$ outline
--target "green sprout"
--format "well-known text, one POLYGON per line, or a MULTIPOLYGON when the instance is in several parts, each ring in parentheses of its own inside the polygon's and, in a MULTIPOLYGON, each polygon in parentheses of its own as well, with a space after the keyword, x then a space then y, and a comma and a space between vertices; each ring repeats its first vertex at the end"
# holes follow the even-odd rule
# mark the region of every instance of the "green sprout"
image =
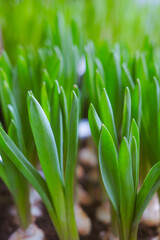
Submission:
MULTIPOLYGON (((128 124, 125 124, 125 128, 128 132, 129 129, 129 136, 123 136, 118 149, 115 143, 116 139, 112 132, 106 128, 104 124, 103 125, 101 121, 92 104, 89 110, 89 120, 93 136, 98 145, 98 152, 100 169, 102 178, 104 185, 116 214, 116 218, 118 226, 118 233, 120 240, 136 240, 137 238, 138 225, 140 221, 142 215, 149 202, 154 194, 160 186, 160 163, 155 164, 148 174, 143 183, 139 191, 138 192, 139 172, 139 156, 140 148, 139 131, 136 123, 133 118, 131 126, 132 127, 128 128, 128 124)), ((112 118, 109 125, 113 126, 112 118)))
POLYGON ((130 65, 129 61, 123 48, 118 44, 115 45, 113 49, 106 44, 100 48, 102 48, 102 53, 98 53, 100 58, 96 57, 95 52, 95 47, 93 42, 89 42, 85 47, 86 67, 85 81, 83 86, 85 93, 83 94, 83 98, 87 98, 89 103, 92 102, 96 108, 101 118, 103 119, 100 109, 104 109, 101 105, 102 101, 101 97, 101 93, 105 90, 102 89, 105 88, 111 105, 114 117, 115 123, 115 128, 117 132, 117 138, 120 139, 121 137, 121 131, 123 115, 124 96, 125 96, 126 87, 130 88, 129 89, 132 101, 131 102, 131 118, 135 119, 139 128, 141 123, 142 105, 141 86, 140 81, 138 77, 134 79, 130 72, 130 65), (117 105, 117 100, 118 102, 118 108, 117 105))
MULTIPOLYGON (((88 89, 88 94, 89 102, 93 102, 96 109, 101 120, 110 132, 112 135, 115 144, 118 150, 121 141, 124 136, 127 137, 129 136, 130 126, 131 119, 134 118, 139 127, 141 123, 142 106, 141 87, 140 82, 138 79, 134 82, 132 78, 126 63, 120 59, 126 57, 122 57, 119 45, 116 45, 114 49, 110 53, 107 48, 105 56, 107 60, 103 61, 103 66, 99 58, 95 57, 94 51, 94 47, 93 43, 89 43, 86 48, 86 89, 88 89), (121 65, 121 60, 123 63, 121 65)), ((117 232, 114 221, 114 208, 111 212, 112 216, 112 230, 116 236, 117 232)), ((92 132, 95 131, 95 128, 91 126, 92 117, 89 110, 89 116, 88 116, 92 132)), ((98 139, 94 138, 95 142, 98 148, 98 139)))
MULTIPOLYGON (((12 90, 11 89, 11 85, 12 67, 7 55, 4 51, 0 57, 1 66, 4 68, 0 70, 0 97, 1 107, 3 115, 3 123, 5 127, 8 131, 8 134, 18 148, 22 151, 25 156, 27 155, 27 147, 25 143, 25 137, 29 132, 25 135, 22 126, 22 120, 20 112, 16 103, 16 100, 12 90)), ((0 176, 10 191, 12 195, 16 205, 17 211, 19 217, 20 229, 26 230, 31 222, 30 204, 29 199, 29 187, 28 183, 25 178, 8 158, 2 151, 0 151, 1 159, 2 157, 1 163, 1 167, 0 176)), ((29 145, 34 147, 31 144, 29 145)))
MULTIPOLYGON (((68 117, 69 113, 67 109, 67 102, 63 87, 59 88, 58 82, 56 81, 53 87, 49 115, 44 114, 48 111, 48 104, 44 111, 31 92, 28 93, 28 105, 29 119, 37 150, 39 159, 45 176, 45 180, 40 175, 36 169, 30 163, 24 155, 2 128, 0 130, 0 148, 3 153, 25 177, 30 182, 40 195, 47 209, 60 239, 63 240, 79 239, 75 220, 74 211, 73 195, 74 181, 75 168, 78 139, 77 132, 79 113, 79 102, 76 93, 72 91, 70 118, 68 117), (51 124, 49 121, 48 116, 51 119, 51 124)), ((44 93, 42 98, 47 97, 44 93)))
MULTIPOLYGON (((29 121, 29 115, 27 111, 26 97, 27 91, 31 89, 36 97, 41 103, 50 122, 54 131, 58 151, 61 164, 62 172, 64 171, 63 160, 66 161, 68 144, 68 126, 69 122, 68 115, 71 103, 69 90, 71 90, 72 78, 74 83, 75 79, 72 74, 64 77, 64 58, 59 47, 53 48, 53 53, 51 50, 51 45, 43 47, 43 49, 39 49, 38 56, 34 53, 33 49, 29 48, 25 49, 21 46, 17 47, 16 63, 14 67, 4 49, 0 58, 0 102, 2 113, 1 119, 5 130, 7 131, 9 136, 27 159, 35 166, 37 162, 37 156, 35 144, 29 121), (64 154, 61 153, 61 136, 62 132, 58 133, 57 130, 57 126, 60 122, 64 129, 64 154), (67 95, 66 97, 64 91, 61 87, 61 95, 59 92, 59 86, 57 81, 54 85, 56 77, 61 84, 66 84, 66 79, 70 79, 67 90, 67 95), (64 120, 62 123, 61 114, 59 111, 63 112, 64 120), (61 100, 62 110, 60 110, 59 103, 61 100), (40 74, 43 69, 43 73, 41 76, 40 74), (43 68, 47 66, 47 70, 43 68), (51 107, 49 102, 49 101, 51 101, 51 107)), ((14 199, 19 217, 20 228, 26 229, 31 222, 29 198, 29 185, 25 178, 3 152, 0 152, 2 158, 0 176, 3 180, 10 191, 14 199)), ((75 76, 76 72, 76 66, 73 64, 66 67, 73 72, 75 76)), ((69 45, 75 53, 72 42, 69 45)), ((77 87, 74 88, 77 94, 77 87)))
POLYGON ((141 81, 142 91, 142 116, 141 129, 140 133, 141 137, 141 179, 143 180, 150 168, 152 166, 159 161, 160 153, 160 134, 159 136, 160 131, 159 120, 160 122, 159 91, 159 76, 158 72, 156 68, 156 63, 154 51, 150 45, 149 45, 146 51, 136 55, 135 60, 135 75, 139 77, 141 81))

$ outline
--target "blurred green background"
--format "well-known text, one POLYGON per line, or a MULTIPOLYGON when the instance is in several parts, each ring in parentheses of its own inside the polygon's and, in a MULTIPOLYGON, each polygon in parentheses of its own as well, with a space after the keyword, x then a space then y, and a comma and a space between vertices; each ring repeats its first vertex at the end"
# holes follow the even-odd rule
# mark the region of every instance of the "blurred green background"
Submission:
POLYGON ((73 42, 82 47, 86 43, 88 39, 92 39, 97 47, 107 40, 110 44, 118 42, 130 49, 132 52, 142 47, 145 37, 149 36, 150 41, 158 47, 160 40, 159 15, 160 17, 160 6, 156 0, 149 1, 145 0, 82 0, 70 0, 66 1, 62 0, 57 1, 53 0, 0 0, 0 22, 3 38, 3 45, 13 61, 17 44, 21 44, 25 46, 33 45, 37 49, 49 39, 56 45, 59 45, 58 36, 59 35, 56 22, 57 20, 57 15, 63 14, 63 23, 68 29, 65 34, 69 34, 69 31, 75 31, 73 42))

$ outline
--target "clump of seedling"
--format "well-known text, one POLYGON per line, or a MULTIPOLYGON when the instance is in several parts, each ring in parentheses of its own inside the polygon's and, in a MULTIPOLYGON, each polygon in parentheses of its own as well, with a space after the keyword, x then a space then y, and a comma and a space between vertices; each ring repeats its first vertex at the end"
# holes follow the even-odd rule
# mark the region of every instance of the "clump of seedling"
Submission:
MULTIPOLYGON (((160 163, 156 163, 150 171, 144 181, 139 191, 138 192, 139 172, 139 156, 140 148, 139 131, 134 118, 130 127, 131 108, 126 108, 125 104, 124 105, 122 131, 122 138, 119 145, 117 145, 115 126, 113 114, 110 102, 106 94, 106 99, 108 103, 103 110, 106 114, 106 118, 107 126, 102 123, 93 105, 90 106, 89 113, 89 121, 93 137, 98 147, 98 152, 100 169, 104 185, 116 214, 116 218, 118 227, 118 233, 120 240, 133 240, 137 239, 137 235, 138 225, 142 215, 153 195, 156 192, 160 185, 160 163)), ((128 94, 126 91, 126 97, 128 94)), ((127 100, 126 104, 128 104, 127 100)))
MULTIPOLYGON (((79 239, 75 220, 73 204, 73 191, 75 167, 77 150, 77 145, 78 139, 77 134, 77 130, 79 114, 79 101, 75 92, 76 91, 78 95, 77 87, 74 87, 75 91, 72 90, 70 117, 69 116, 69 112, 67 106, 67 102, 63 87, 59 88, 58 82, 55 81, 52 91, 52 95, 51 102, 43 109, 30 91, 28 94, 28 105, 29 119, 37 150, 39 159, 45 176, 45 180, 40 175, 37 170, 33 167, 20 150, 1 127, 0 133, 0 148, 4 154, 27 179, 39 193, 49 213, 58 235, 61 240, 79 239)), ((43 93, 42 98, 47 97, 43 93)))
MULTIPOLYGON (((26 141, 30 139, 29 135, 28 124, 25 124, 26 120, 26 114, 24 115, 20 110, 25 108, 21 100, 21 109, 17 103, 17 100, 13 92, 14 84, 12 80, 12 75, 14 70, 7 55, 5 51, 3 51, 0 57, 0 67, 1 65, 0 74, 0 102, 3 115, 3 124, 5 128, 8 132, 8 134, 17 147, 22 151, 25 156, 27 155, 31 162, 35 151, 27 152, 27 148, 32 149, 34 144, 32 145, 33 141, 26 145, 26 141), (27 131, 26 133, 24 129, 25 125, 27 131)), ((25 178, 4 153, 4 152, 0 150, 1 160, 1 167, 0 176, 10 191, 14 199, 19 219, 19 225, 22 230, 26 230, 32 222, 31 217, 31 211, 29 199, 30 192, 28 183, 25 178)), ((19 56, 19 59, 21 59, 21 64, 19 60, 19 68, 23 73, 28 71, 24 71, 25 62, 23 58, 19 56)), ((19 80, 22 80, 19 75, 19 80)), ((26 80, 24 74, 24 81, 26 80)))

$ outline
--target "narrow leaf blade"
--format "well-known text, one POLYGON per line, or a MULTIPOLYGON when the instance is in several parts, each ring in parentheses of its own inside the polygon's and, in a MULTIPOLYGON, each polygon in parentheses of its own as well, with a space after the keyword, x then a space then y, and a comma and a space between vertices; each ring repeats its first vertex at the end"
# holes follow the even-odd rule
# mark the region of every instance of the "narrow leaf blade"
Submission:
POLYGON ((131 119, 131 97, 130 92, 128 87, 126 87, 124 100, 123 115, 122 130, 122 137, 126 137, 128 140, 129 136, 130 125, 131 119))
POLYGON ((116 212, 118 213, 120 208, 119 203, 120 205, 120 178, 119 174, 118 165, 117 152, 111 135, 104 125, 102 125, 101 135, 100 136, 98 153, 99 157, 100 169, 105 188, 116 212))
POLYGON ((101 117, 102 121, 112 136, 113 139, 116 146, 118 145, 118 141, 116 129, 114 117, 112 107, 107 93, 105 89, 103 89, 101 97, 101 107, 100 109, 101 113, 101 117))
POLYGON ((101 128, 102 123, 93 105, 91 103, 90 105, 88 115, 88 117, 89 123, 93 138, 98 148, 98 146, 99 140, 101 128))

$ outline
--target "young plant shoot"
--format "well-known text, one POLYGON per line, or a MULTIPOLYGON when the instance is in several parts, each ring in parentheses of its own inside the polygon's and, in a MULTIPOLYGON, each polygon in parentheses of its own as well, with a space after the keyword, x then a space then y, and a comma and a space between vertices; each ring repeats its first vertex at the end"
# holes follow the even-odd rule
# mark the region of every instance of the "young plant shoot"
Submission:
MULTIPOLYGON (((28 183, 25 178, 20 172, 8 158, 6 154, 5 154, 0 149, 1 161, 1 167, 0 176, 10 191, 13 197, 16 207, 19 219, 19 225, 22 230, 26 230, 31 223, 30 203, 29 200, 29 187, 28 183)), ((13 94, 9 86, 9 83, 7 75, 4 70, 0 69, 0 85, 1 101, 1 105, 6 129, 8 127, 8 134, 17 147, 22 151, 25 156, 26 152, 24 141, 22 130, 21 122, 18 110, 15 101, 13 94)), ((6 63, 6 67, 10 65, 4 60, 8 58, 4 53, 4 59, 1 63, 6 63)))
MULTIPOLYGON (((126 137, 128 140, 130 128, 131 118, 135 118, 137 123, 140 124, 141 116, 141 97, 140 84, 138 80, 136 84, 130 94, 130 91, 128 87, 126 87, 124 95, 124 101, 122 115, 121 124, 117 129, 114 116, 114 112, 109 98, 107 92, 105 88, 103 88, 102 79, 101 75, 97 72, 96 83, 97 105, 98 113, 100 117, 100 119, 99 119, 97 114, 97 119, 98 123, 99 121, 103 123, 109 131, 111 134, 115 145, 117 149, 118 149, 123 137, 126 137), (134 102, 134 104, 131 103, 134 102)), ((98 148, 99 141, 100 140, 94 137, 94 133, 96 130, 95 126, 93 124, 92 112, 93 111, 89 110, 89 115, 88 115, 91 131, 97 147, 98 148)), ((115 214, 114 209, 111 210, 112 226, 112 231, 116 237, 117 231, 115 214)), ((101 124, 100 122, 98 127, 99 131, 99 135, 100 134, 101 124)))
POLYGON ((119 145, 117 145, 117 139, 115 129, 114 117, 111 118, 110 112, 112 112, 111 105, 103 110, 106 111, 106 122, 108 118, 108 126, 106 127, 101 121, 93 105, 91 103, 89 110, 89 121, 92 134, 95 141, 98 146, 98 152, 100 169, 103 182, 106 190, 116 214, 116 217, 118 225, 118 234, 120 240, 136 240, 137 238, 138 225, 142 215, 149 202, 154 194, 160 186, 160 162, 153 166, 144 181, 139 191, 138 192, 139 172, 139 156, 140 148, 139 131, 136 123, 134 119, 133 119, 130 127, 130 120, 128 111, 124 109, 123 115, 122 134, 122 138, 119 145))
POLYGON ((67 108, 67 102, 63 87, 59 88, 58 82, 56 80, 53 86, 51 100, 47 99, 47 94, 44 94, 44 89, 41 91, 43 92, 42 96, 43 100, 47 100, 49 104, 45 104, 44 111, 31 92, 28 93, 28 110, 30 123, 36 146, 39 159, 45 176, 45 180, 40 175, 37 170, 33 167, 20 150, 2 128, 0 130, 0 148, 2 151, 15 166, 27 179, 30 182, 40 195, 49 213, 60 240, 78 240, 79 238, 76 225, 74 213, 73 193, 74 183, 74 178, 78 139, 77 132, 79 113, 79 102, 75 91, 72 90, 70 115, 67 108))

